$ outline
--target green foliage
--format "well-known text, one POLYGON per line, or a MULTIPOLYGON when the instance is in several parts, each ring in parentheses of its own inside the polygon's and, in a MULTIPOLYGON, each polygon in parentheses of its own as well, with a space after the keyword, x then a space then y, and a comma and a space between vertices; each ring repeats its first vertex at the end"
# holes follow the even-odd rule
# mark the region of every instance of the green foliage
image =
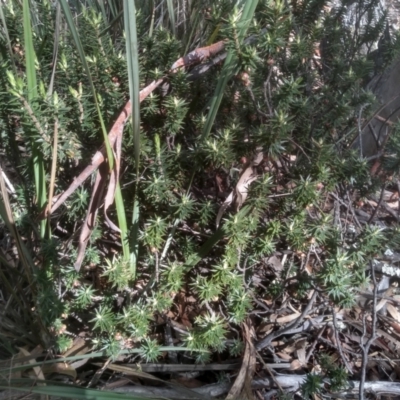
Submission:
POLYGON ((209 348, 212 350, 222 352, 226 346, 225 339, 226 330, 225 326, 226 324, 223 319, 215 314, 206 314, 206 315, 197 317, 195 322, 197 327, 190 333, 186 339, 186 344, 189 349, 193 351, 200 351, 199 357, 201 352, 209 348))
POLYGON ((156 362, 161 353, 159 344, 155 340, 151 340, 146 338, 142 344, 140 350, 140 354, 143 359, 147 362, 156 362))
POLYGON ((301 391, 303 398, 308 399, 310 399, 312 395, 316 394, 316 395, 320 394, 323 388, 323 377, 319 375, 313 374, 307 374, 305 382, 301 385, 301 391))
POLYGON ((92 319, 91 322, 94 322, 94 329, 98 329, 101 332, 112 332, 115 326, 114 319, 114 315, 112 311, 109 307, 105 306, 101 306, 95 311, 96 315, 95 318, 92 319))
MULTIPOLYGON (((331 8, 327 1, 315 0, 293 4, 282 1, 223 1, 206 1, 202 6, 209 14, 207 20, 194 1, 185 15, 173 11, 169 0, 168 15, 139 1, 135 19, 115 20, 120 6, 103 14, 101 5, 76 4, 67 30, 65 14, 59 24, 52 4, 32 1, 36 23, 28 25, 27 11, 11 0, 2 6, 8 34, 0 36, 0 150, 15 190, 11 201, 15 224, 32 259, 32 283, 20 253, 13 269, 1 267, 6 279, 4 293, 29 322, 29 331, 53 344, 62 353, 70 344, 69 338, 59 333, 54 341, 46 339, 75 312, 84 314, 85 323, 93 329, 97 346, 116 358, 123 346, 117 333, 136 347, 144 361, 156 362, 160 355, 160 343, 153 336, 158 333, 159 321, 166 321, 172 311, 192 324, 183 340, 198 362, 211 361, 212 353, 225 351, 233 333, 255 307, 255 298, 278 302, 289 295, 296 300, 304 299, 313 287, 334 304, 347 307, 353 304, 357 290, 368 282, 364 266, 382 250, 382 243, 400 243, 398 227, 390 227, 384 231, 367 224, 348 236, 336 211, 349 213, 356 197, 372 194, 384 183, 370 174, 371 165, 350 146, 358 129, 359 109, 372 116, 375 99, 364 87, 375 67, 367 54, 384 30, 384 15, 376 19, 369 11, 378 1, 359 2, 359 13, 366 13, 367 29, 355 31, 343 22, 344 4, 331 8), (134 117, 124 130, 121 159, 115 160, 108 151, 107 162, 120 165, 120 186, 116 189, 117 205, 107 209, 108 221, 99 207, 80 273, 75 272, 76 242, 89 205, 95 176, 84 182, 55 213, 39 222, 49 187, 54 153, 57 159, 55 195, 61 194, 91 161, 129 96, 135 96, 134 117), (222 65, 214 65, 206 72, 184 68, 173 73, 169 70, 179 56, 224 39, 228 55, 222 65), (138 91, 162 76, 166 81, 138 106, 138 91), (232 190, 236 197, 230 206, 226 204, 219 228, 214 227, 218 211, 232 190), (273 254, 287 262, 271 273, 268 261, 273 254), (243 186, 241 178, 251 165, 253 174, 243 186), (55 58, 53 45, 58 25, 61 29, 55 58), (76 27, 81 47, 77 47, 71 23, 76 27), (24 291, 23 299, 16 298, 13 287, 24 291), (261 151, 263 156, 258 165, 250 164, 261 151), (32 28, 31 42, 23 39, 32 28), (130 231, 122 219, 133 222, 130 231), (118 223, 121 233, 108 222, 118 223), (53 153, 56 136, 59 144, 53 153)), ((382 166, 387 177, 398 179, 400 144, 398 126, 387 143, 382 166)), ((324 389, 320 376, 309 375, 302 388, 304 399, 324 389)), ((345 378, 344 369, 324 367, 333 392, 342 386, 345 378)), ((227 347, 233 357, 241 354, 244 344, 237 340, 227 347)), ((387 46, 385 64, 396 55, 397 42, 387 46)), ((15 247, 16 239, 4 233, 15 247)), ((20 344, 15 338, 9 348, 20 344)))
POLYGON ((312 398, 316 395, 329 395, 329 392, 333 393, 345 390, 348 386, 348 375, 346 369, 336 364, 330 355, 324 353, 319 356, 319 360, 322 370, 322 374, 307 374, 305 380, 301 386, 301 391, 303 398, 308 399, 312 398))

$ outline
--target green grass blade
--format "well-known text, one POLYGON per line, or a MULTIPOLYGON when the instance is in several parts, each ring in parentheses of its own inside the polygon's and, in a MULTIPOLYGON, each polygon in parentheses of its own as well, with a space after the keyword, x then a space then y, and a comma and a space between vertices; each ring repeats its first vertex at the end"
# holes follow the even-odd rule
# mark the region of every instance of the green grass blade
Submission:
POLYGON ((134 153, 136 169, 136 175, 139 171, 140 145, 140 90, 139 71, 138 48, 135 3, 132 1, 124 0, 124 19, 126 39, 127 61, 129 84, 130 96, 132 108, 132 133, 134 141, 134 145, 135 149, 134 153))
MULTIPOLYGON (((35 387, 29 386, 25 387, 21 387, 22 382, 19 380, 14 382, 10 381, 9 385, 0 386, 1 389, 8 390, 19 390, 17 391, 32 393, 71 399, 88 400, 116 400, 121 399, 144 400, 148 400, 150 397, 131 394, 125 394, 112 392, 108 391, 69 386, 60 384, 54 385, 39 386, 35 387)), ((32 384, 34 380, 25 379, 22 381, 28 381, 32 384)), ((153 397, 153 399, 162 399, 159 397, 153 397)))
POLYGON ((60 3, 56 4, 55 30, 54 34, 53 55, 53 62, 52 60, 53 67, 49 85, 47 93, 48 96, 51 96, 53 93, 54 84, 57 67, 58 52, 60 40, 61 15, 61 12, 60 3))
MULTIPOLYGON (((133 212, 132 216, 131 237, 131 246, 132 252, 131 250, 130 261, 131 271, 135 276, 136 271, 136 267, 138 256, 138 251, 139 221, 139 213, 140 213, 138 200, 135 198, 134 201, 133 212)), ((136 189, 135 191, 135 196, 136 198, 136 189)))
POLYGON ((150 24, 148 36, 151 37, 152 37, 154 28, 155 17, 155 13, 154 6, 155 8, 154 1, 155 0, 150 0, 149 2, 149 6, 152 11, 151 10, 150 24))
POLYGON ((124 0, 124 20, 126 39, 127 63, 130 95, 132 110, 132 133, 134 144, 134 154, 136 170, 136 179, 132 225, 131 246, 132 252, 130 256, 130 267, 133 274, 135 274, 137 258, 137 240, 139 224, 139 205, 136 197, 138 186, 140 154, 140 91, 139 70, 138 49, 135 2, 128 0, 124 0))
POLYGON ((90 88, 94 99, 102 130, 107 152, 107 156, 110 168, 112 170, 114 163, 114 159, 112 150, 108 139, 107 132, 101 112, 97 97, 97 95, 91 75, 89 67, 87 63, 83 47, 81 42, 80 37, 75 25, 71 11, 67 2, 67 0, 59 0, 67 23, 70 31, 74 40, 76 48, 78 52, 89 82, 90 88))
POLYGON ((17 69, 15 63, 14 55, 11 44, 7 26, 3 10, 3 5, 4 4, 0 5, 0 18, 4 33, 8 51, 11 62, 12 67, 15 74, 17 73, 17 69))
MULTIPOLYGON (((228 82, 232 77, 236 66, 237 57, 233 48, 228 54, 226 59, 216 88, 210 104, 210 110, 207 117, 202 135, 203 140, 207 138, 211 130, 224 94, 225 89, 228 82)), ((239 24, 238 35, 239 43, 242 42, 255 11, 255 9, 258 3, 258 0, 247 0, 243 10, 239 24)))
MULTIPOLYGON (((23 0, 23 20, 24 40, 27 84, 28 92, 28 100, 32 109, 34 109, 32 102, 38 97, 37 86, 36 70, 35 66, 36 56, 33 44, 33 39, 31 21, 30 7, 29 0, 23 0)), ((46 192, 45 171, 42 153, 37 143, 33 142, 32 147, 32 155, 35 184, 36 199, 39 209, 42 209, 46 203, 46 192)), ((44 239, 46 228, 46 221, 42 220, 40 224, 40 236, 44 239)))
POLYGON ((24 36, 24 41, 26 56, 26 71, 28 90, 28 99, 31 101, 37 97, 37 81, 36 76, 35 63, 36 57, 33 45, 33 40, 31 24, 29 0, 23 0, 23 14, 24 36))
MULTIPOLYGON (((68 25, 75 42, 76 47, 80 56, 82 63, 87 74, 92 93, 96 106, 103 134, 104 140, 106 146, 107 154, 110 170, 112 170, 114 165, 114 157, 108 138, 107 132, 97 98, 97 94, 94 86, 89 67, 86 60, 82 44, 71 13, 67 0, 60 0, 61 5, 68 25)), ((117 184, 115 195, 119 227, 121 231, 121 236, 124 254, 125 259, 128 261, 130 252, 129 249, 129 243, 126 239, 128 235, 127 232, 127 223, 120 186, 117 184)))
POLYGON ((174 36, 176 37, 176 28, 175 24, 176 24, 175 20, 175 16, 173 0, 167 0, 167 4, 169 19, 172 31, 174 36))
POLYGON ((191 14, 189 23, 190 27, 190 31, 189 35, 186 34, 184 40, 183 38, 185 45, 185 49, 184 54, 187 54, 190 50, 191 46, 193 46, 193 42, 196 38, 196 34, 200 31, 201 31, 202 17, 201 19, 202 14, 195 8, 194 8, 191 14))
POLYGON ((124 204, 121 190, 119 182, 118 182, 115 193, 115 201, 118 219, 118 225, 121 231, 121 239, 123 250, 124 260, 129 261, 130 257, 129 244, 128 229, 126 217, 124 204))

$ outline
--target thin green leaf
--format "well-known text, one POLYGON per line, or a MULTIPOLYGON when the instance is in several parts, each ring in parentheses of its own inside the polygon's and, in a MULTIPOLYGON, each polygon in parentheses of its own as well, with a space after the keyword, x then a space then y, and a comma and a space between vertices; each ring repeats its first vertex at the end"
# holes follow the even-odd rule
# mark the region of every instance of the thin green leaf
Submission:
POLYGON ((176 37, 176 33, 175 18, 174 7, 173 0, 167 0, 167 4, 169 19, 172 31, 175 37, 176 37))
POLYGON ((140 89, 139 72, 138 49, 135 1, 124 0, 124 19, 126 39, 127 63, 130 95, 132 110, 132 133, 134 144, 134 152, 136 171, 136 182, 132 226, 132 242, 131 244, 132 252, 130 256, 130 267, 133 274, 135 274, 137 258, 137 240, 139 224, 139 205, 136 197, 139 174, 140 148, 140 89))
POLYGON ((60 36, 61 18, 61 12, 60 3, 56 3, 56 11, 55 30, 54 35, 53 54, 53 58, 52 62, 53 66, 52 73, 48 90, 47 95, 51 96, 53 92, 55 76, 57 68, 58 51, 59 47, 60 36))
MULTIPOLYGON (((215 119, 224 94, 225 89, 228 82, 232 77, 237 63, 237 57, 234 49, 229 51, 226 59, 216 88, 210 104, 210 110, 207 117, 202 135, 202 139, 205 140, 211 131, 215 119)), ((239 24, 240 28, 238 30, 238 39, 240 44, 243 40, 251 20, 253 17, 255 9, 258 3, 258 0, 247 0, 242 13, 239 24)))
POLYGON ((30 10, 29 0, 23 0, 23 15, 24 37, 24 42, 26 57, 26 71, 28 90, 28 98, 30 102, 36 98, 38 94, 37 89, 37 85, 36 72, 35 65, 36 57, 33 45, 33 41, 31 25, 30 10))
POLYGON ((87 63, 83 47, 81 42, 80 37, 75 25, 67 0, 59 0, 67 23, 73 38, 82 63, 84 68, 86 72, 89 83, 90 88, 94 99, 102 130, 107 152, 107 156, 109 164, 110 170, 113 168, 114 163, 114 159, 112 150, 108 139, 107 132, 101 112, 97 97, 97 94, 94 86, 89 67, 87 63))
MULTIPOLYGON (((28 94, 28 100, 32 109, 34 109, 32 102, 38 97, 37 87, 36 68, 35 69, 36 56, 33 44, 33 39, 31 23, 30 5, 28 0, 23 0, 23 18, 24 40, 25 51, 26 71, 28 94)), ((37 143, 33 142, 32 147, 32 155, 35 184, 36 197, 39 208, 42 209, 46 202, 46 193, 45 170, 42 154, 37 143)), ((44 237, 46 229, 46 221, 42 220, 40 226, 41 226, 40 233, 41 237, 44 237)))
POLYGON ((15 63, 14 55, 11 44, 7 26, 3 10, 3 6, 0 6, 0 19, 2 24, 8 50, 11 63, 14 73, 16 73, 17 69, 15 63))
POLYGON ((124 0, 124 19, 126 38, 127 62, 130 96, 132 108, 132 133, 134 141, 135 153, 136 174, 138 175, 139 171, 140 143, 140 89, 139 72, 138 49, 135 2, 124 0))
POLYGON ((129 246, 128 229, 127 224, 124 204, 120 186, 118 181, 115 194, 115 203, 117 211, 119 229, 121 230, 121 240, 123 249, 124 259, 128 262, 130 255, 129 246))
MULTIPOLYGON (((97 111, 102 130, 107 152, 107 156, 110 170, 112 170, 114 166, 114 156, 108 138, 107 132, 97 98, 97 94, 94 86, 89 67, 86 60, 82 44, 77 30, 75 26, 69 6, 66 0, 60 0, 66 20, 74 40, 83 65, 88 77, 89 83, 96 106, 97 111)), ((120 186, 118 184, 116 188, 115 198, 118 203, 117 206, 117 212, 120 229, 122 232, 122 242, 124 251, 124 255, 127 261, 128 259, 129 253, 129 242, 125 238, 127 235, 127 226, 125 213, 120 186)))
MULTIPOLYGON (((22 392, 26 392, 66 398, 88 400, 114 400, 123 399, 144 400, 148 400, 150 397, 131 394, 124 394, 101 390, 92 389, 77 387, 73 387, 57 383, 57 385, 50 385, 33 387, 31 386, 23 387, 19 386, 22 384, 21 380, 10 381, 9 385, 0 386, 1 389, 8 390, 17 390, 22 392)), ((23 380, 28 386, 29 382, 32 386, 33 381, 28 379, 23 380)), ((153 399, 162 399, 159 397, 153 397, 153 399)))
MULTIPOLYGON (((136 267, 138 255, 138 245, 139 223, 139 203, 137 199, 135 199, 133 208, 131 234, 131 249, 132 249, 130 257, 130 267, 132 273, 134 277, 136 273, 136 267)), ((136 189, 135 192, 136 194, 136 189)))

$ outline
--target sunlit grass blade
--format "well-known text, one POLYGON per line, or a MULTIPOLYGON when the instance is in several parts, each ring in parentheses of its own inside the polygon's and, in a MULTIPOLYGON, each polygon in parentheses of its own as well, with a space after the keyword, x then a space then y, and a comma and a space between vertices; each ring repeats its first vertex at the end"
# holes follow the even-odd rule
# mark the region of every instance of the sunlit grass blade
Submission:
MULTIPOLYGON (((207 138, 211 130, 224 94, 225 89, 228 82, 232 77, 236 66, 237 57, 233 48, 228 54, 223 67, 218 83, 211 101, 210 108, 204 127, 202 135, 203 140, 207 138)), ((254 14, 255 9, 258 3, 258 0, 247 0, 242 12, 239 24, 238 33, 239 44, 243 39, 248 27, 254 14)))
MULTIPOLYGON (((131 244, 130 265, 132 274, 135 275, 136 273, 136 267, 138 255, 139 243, 138 245, 139 227, 139 201, 135 198, 134 201, 131 230, 131 244)), ((135 197, 137 192, 135 189, 135 197)))
POLYGON ((154 28, 155 16, 155 9, 154 0, 150 0, 148 4, 152 11, 151 12, 151 19, 149 31, 149 37, 152 37, 154 28))
MULTIPOLYGON (((111 171, 114 166, 114 156, 108 138, 107 132, 98 101, 97 95, 88 64, 86 60, 84 50, 68 4, 66 0, 60 0, 61 5, 68 25, 75 42, 76 47, 80 56, 83 65, 86 72, 96 107, 97 111, 103 134, 104 141, 106 146, 108 161, 109 165, 111 171)), ((118 219, 121 231, 122 232, 121 237, 123 243, 124 255, 125 259, 128 260, 129 254, 129 242, 125 239, 127 236, 127 230, 123 228, 127 226, 121 190, 118 184, 116 188, 115 198, 118 203, 117 206, 117 211, 118 219)))
MULTIPOLYGON (((36 70, 35 65, 36 57, 33 43, 33 39, 31 23, 30 7, 29 0, 23 0, 23 19, 24 39, 27 83, 28 93, 28 100, 32 109, 34 109, 32 102, 38 97, 37 86, 36 70)), ((42 153, 37 143, 33 142, 32 145, 32 156, 35 184, 36 199, 39 209, 43 208, 46 202, 46 192, 45 171, 42 153)), ((40 226, 40 236, 43 238, 45 234, 46 226, 46 221, 42 220, 40 226)))
POLYGON ((67 23, 70 31, 75 43, 76 48, 78 52, 85 71, 87 75, 88 82, 95 102, 96 108, 101 126, 107 152, 107 156, 110 168, 112 170, 114 163, 114 159, 112 149, 111 149, 107 135, 107 131, 104 122, 98 101, 97 95, 88 64, 87 63, 83 47, 81 42, 80 37, 75 25, 71 11, 68 4, 66 0, 59 0, 67 23))
POLYGON ((52 72, 49 85, 47 95, 51 96, 53 92, 55 78, 57 67, 58 52, 59 46, 60 37, 61 17, 61 12, 60 3, 56 3, 56 14, 54 38, 53 51, 53 58, 52 62, 53 66, 52 72))
POLYGON ((201 29, 201 25, 202 21, 201 14, 198 10, 198 9, 194 7, 191 13, 189 27, 190 25, 190 31, 189 35, 186 34, 184 39, 185 43, 185 49, 184 54, 186 54, 189 52, 194 40, 196 39, 196 32, 200 31, 201 29))
POLYGON ((129 83, 129 87, 132 110, 131 117, 132 115, 132 133, 134 141, 134 152, 136 171, 137 175, 139 171, 140 145, 140 90, 139 71, 138 48, 136 20, 136 11, 134 2, 124 0, 124 19, 126 39, 127 63, 129 83))
POLYGON ((175 16, 173 0, 167 0, 167 4, 169 19, 172 31, 175 37, 176 37, 176 31, 175 20, 175 16))
MULTIPOLYGON (((137 196, 137 192, 139 179, 140 145, 140 90, 139 71, 138 48, 136 20, 136 13, 135 2, 128 0, 124 0, 124 20, 126 40, 127 60, 130 96, 132 109, 132 133, 134 145, 134 154, 136 171, 135 197, 137 196)), ((137 240, 139 224, 139 205, 136 197, 134 198, 134 204, 132 224, 131 245, 130 265, 132 273, 136 271, 137 253, 137 240)))
POLYGON ((128 229, 126 217, 124 204, 121 189, 118 181, 115 194, 115 203, 117 212, 119 229, 121 230, 121 240, 123 251, 125 261, 128 261, 130 258, 128 229))

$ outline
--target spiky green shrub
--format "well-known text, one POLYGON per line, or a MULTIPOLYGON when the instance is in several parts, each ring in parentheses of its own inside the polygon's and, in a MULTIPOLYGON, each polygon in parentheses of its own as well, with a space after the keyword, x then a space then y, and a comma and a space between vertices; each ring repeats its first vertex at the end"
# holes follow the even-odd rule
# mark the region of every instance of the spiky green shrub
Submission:
MULTIPOLYGON (((30 96, 26 67, 27 49, 24 38, 23 10, 16 1, 2 5, 6 33, 1 38, 0 108, 1 150, 16 192, 12 200, 15 224, 32 259, 32 282, 20 281, 21 259, 15 258, 13 267, 2 262, 5 290, 29 326, 26 333, 39 324, 39 338, 27 333, 8 342, 8 350, 22 340, 32 344, 41 341, 62 351, 67 345, 65 335, 52 342, 63 322, 73 334, 89 323, 95 344, 115 356, 124 346, 140 347, 143 360, 155 361, 160 353, 153 335, 159 322, 186 297, 195 298, 187 317, 192 327, 181 340, 203 362, 214 352, 226 349, 225 338, 238 339, 230 328, 241 324, 254 306, 254 298, 278 299, 283 290, 300 300, 314 287, 335 304, 347 307, 353 303, 357 289, 366 282, 365 265, 372 257, 383 250, 382 243, 397 232, 369 227, 356 227, 354 233, 345 232, 338 215, 333 213, 331 192, 350 203, 353 195, 374 193, 383 182, 369 174, 370 165, 350 146, 357 135, 360 108, 366 117, 372 115, 375 98, 363 86, 374 66, 365 52, 379 39, 384 19, 369 18, 368 29, 355 34, 343 22, 344 4, 329 10, 325 1, 307 0, 289 5, 283 1, 235 2, 226 0, 206 3, 200 11, 194 3, 182 14, 177 14, 176 31, 159 8, 155 14, 143 3, 136 14, 140 87, 168 74, 165 84, 141 103, 139 140, 135 140, 130 120, 124 132, 120 182, 127 221, 140 219, 130 226, 131 252, 135 247, 134 270, 122 249, 127 239, 112 231, 100 212, 88 245, 80 274, 72 268, 76 258, 76 235, 85 217, 93 181, 87 180, 45 224, 38 219, 44 205, 38 202, 34 171, 39 156, 45 188, 49 186, 52 161, 56 153, 57 168, 55 195, 66 189, 103 143, 101 118, 108 130, 129 97, 129 80, 123 24, 115 7, 108 10, 77 4, 71 9, 88 68, 84 67, 70 29, 65 28, 65 12, 57 21, 57 9, 49 2, 31 3, 32 33, 37 96, 30 96), (188 51, 224 39, 227 60, 194 77, 189 69, 169 73, 172 64, 188 51), (261 160, 253 169, 254 180, 243 203, 227 209, 216 229, 216 220, 221 203, 236 186, 247 166, 262 152, 261 160), (274 251, 288 251, 291 257, 279 277, 262 276, 260 286, 256 281, 264 262, 274 251), (304 273, 306 254, 319 253, 311 274, 304 273), (17 292, 28 287, 30 292, 20 301, 17 292), (57 124, 58 145, 54 154, 53 150, 57 124), (52 47, 56 36, 57 58, 52 47), (140 146, 139 160, 134 159, 140 146)), ((398 134, 394 134, 388 148, 397 153, 398 134)), ((391 152, 384 163, 396 174, 391 152)), ((115 208, 107 216, 122 224, 115 208)), ((371 7, 373 1, 358 6, 371 7)))

